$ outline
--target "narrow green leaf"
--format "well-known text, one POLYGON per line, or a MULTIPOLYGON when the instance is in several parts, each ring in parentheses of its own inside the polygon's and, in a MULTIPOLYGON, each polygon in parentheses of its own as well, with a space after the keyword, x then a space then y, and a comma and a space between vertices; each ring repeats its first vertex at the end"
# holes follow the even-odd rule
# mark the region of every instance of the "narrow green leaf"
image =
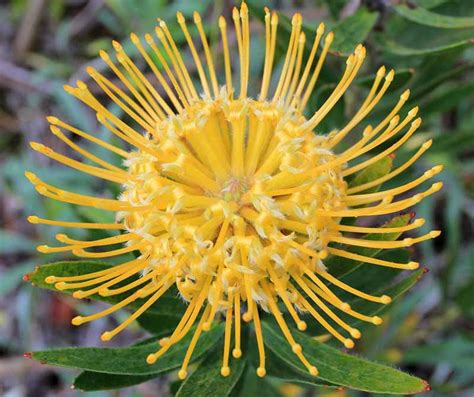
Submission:
POLYGON ((218 348, 210 354, 186 380, 184 381, 176 394, 176 397, 194 397, 198 396, 215 397, 228 397, 241 377, 243 373, 246 363, 246 358, 237 359, 233 359, 229 365, 231 369, 229 376, 225 377, 220 374, 222 363, 222 349, 218 348))
POLYGON ((311 376, 309 373, 304 374, 296 371, 290 366, 285 363, 284 361, 280 360, 278 356, 270 350, 266 350, 266 366, 267 376, 275 378, 286 383, 296 384, 304 386, 323 387, 338 387, 322 380, 318 377, 311 376))
MULTIPOLYGON (((58 291, 53 284, 49 284, 45 282, 45 278, 52 275, 57 276, 74 276, 102 270, 112 267, 110 264, 92 261, 62 261, 41 266, 37 268, 32 272, 27 275, 31 283, 35 286, 59 292, 71 294, 74 290, 66 290, 58 291)), ((153 317, 155 324, 162 319, 164 325, 160 328, 155 327, 153 332, 169 328, 169 326, 177 323, 183 315, 186 305, 176 297, 176 293, 173 290, 163 295, 160 299, 147 310, 146 314, 153 317)), ((89 297, 92 299, 102 301, 112 304, 120 302, 130 294, 128 293, 106 297, 95 294, 89 297)), ((133 309, 140 307, 146 300, 142 299, 138 299, 126 307, 133 309)), ((130 278, 121 283, 120 285, 126 284, 134 280, 134 278, 130 278)))
POLYGON ((411 8, 405 5, 399 5, 393 8, 401 16, 413 22, 424 25, 429 26, 448 29, 455 29, 470 28, 474 27, 474 17, 457 17, 439 14, 420 7, 411 8))
POLYGON ((83 391, 113 390, 140 384, 149 380, 156 378, 157 374, 149 375, 126 375, 108 374, 89 371, 83 371, 74 381, 74 388, 83 391))
MULTIPOLYGON (((409 375, 390 367, 343 353, 336 349, 321 343, 298 331, 292 330, 295 339, 303 348, 303 352, 311 364, 317 366, 319 373, 319 378, 332 383, 358 390, 375 393, 408 394, 420 393, 424 391, 427 385, 423 380, 409 375)), ((266 347, 273 352, 288 365, 301 374, 307 374, 307 370, 292 351, 290 346, 285 339, 278 327, 272 322, 265 320, 263 324, 264 338, 266 347)))
POLYGON ((433 55, 449 51, 463 49, 473 45, 474 43, 474 39, 467 39, 459 40, 444 44, 440 45, 436 45, 431 47, 420 48, 416 48, 408 47, 402 44, 400 44, 391 39, 386 38, 380 43, 383 50, 395 55, 404 56, 414 56, 433 55))
MULTIPOLYGON (((112 374, 137 375, 147 375, 163 373, 180 367, 193 334, 192 328, 185 338, 176 345, 172 346, 166 354, 159 359, 156 363, 151 365, 146 362, 146 357, 160 348, 157 342, 152 342, 125 348, 61 348, 44 351, 34 352, 31 358, 52 365, 75 368, 96 372, 112 374)), ((197 360, 208 352, 219 340, 223 332, 223 324, 217 324, 209 331, 202 334, 194 351, 193 360, 197 360)))

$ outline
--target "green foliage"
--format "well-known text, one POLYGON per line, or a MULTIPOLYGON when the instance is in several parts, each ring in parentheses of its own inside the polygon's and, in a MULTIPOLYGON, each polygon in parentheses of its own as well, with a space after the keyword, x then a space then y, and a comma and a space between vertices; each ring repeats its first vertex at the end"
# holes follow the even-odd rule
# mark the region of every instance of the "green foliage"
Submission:
MULTIPOLYGON (((125 348, 61 348, 35 352, 31 355, 33 359, 48 364, 109 374, 132 375, 157 375, 177 368, 181 365, 193 332, 192 331, 178 344, 172 346, 164 356, 154 364, 148 364, 145 359, 148 355, 157 351, 160 347, 157 341, 150 342, 125 348)), ((223 330, 223 325, 216 325, 202 335, 194 351, 193 360, 200 358, 214 346, 222 334, 223 330)))
MULTIPOLYGON (((320 379, 336 384, 359 390, 375 393, 408 394, 420 393, 425 391, 426 383, 420 379, 406 374, 392 368, 343 353, 294 329, 293 333, 296 341, 303 346, 303 352, 310 362, 318 367, 320 379)), ((296 357, 276 324, 272 322, 264 322, 263 329, 266 346, 290 367, 299 374, 307 375, 307 370, 296 357)))

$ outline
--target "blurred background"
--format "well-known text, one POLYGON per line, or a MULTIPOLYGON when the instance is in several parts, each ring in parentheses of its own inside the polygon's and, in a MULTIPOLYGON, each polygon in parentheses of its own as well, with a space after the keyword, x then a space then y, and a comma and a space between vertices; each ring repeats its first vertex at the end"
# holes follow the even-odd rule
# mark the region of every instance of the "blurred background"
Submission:
MULTIPOLYGON (((441 177, 445 184, 443 191, 416 207, 417 214, 427 220, 427 228, 443 229, 443 235, 435 241, 419 245, 413 255, 431 271, 386 314, 384 325, 366 333, 355 353, 395 366, 427 380, 433 389, 432 396, 474 396, 474 284, 473 279, 474 235, 474 0, 269 0, 249 1, 251 12, 259 17, 265 4, 281 13, 277 62, 278 71, 289 32, 283 15, 291 16, 296 10, 303 13, 305 26, 312 32, 322 19, 337 33, 334 46, 311 102, 314 109, 328 94, 338 79, 346 55, 358 42, 365 41, 369 54, 360 77, 319 128, 323 133, 342 126, 344 120, 355 112, 378 67, 383 64, 398 71, 390 92, 378 107, 381 113, 407 88, 412 89, 408 106, 420 105, 423 125, 411 143, 398 152, 395 162, 403 162, 420 142, 432 136, 435 144, 422 161, 401 179, 409 179, 435 164, 444 164, 445 170, 441 177)), ((55 115, 82 129, 112 140, 97 123, 94 114, 63 91, 63 84, 89 79, 85 69, 89 64, 103 71, 104 65, 97 53, 101 49, 111 49, 111 39, 119 40, 129 49, 129 32, 140 34, 152 31, 158 17, 166 19, 180 47, 184 41, 174 15, 179 9, 189 18, 194 10, 202 13, 214 56, 220 55, 219 32, 216 21, 220 14, 229 16, 234 2, 230 0, 9 0, 0 4, 0 395, 7 397, 78 396, 81 392, 69 389, 77 372, 42 365, 22 357, 24 352, 55 346, 101 346, 100 332, 120 319, 121 314, 75 328, 69 321, 78 313, 96 312, 101 304, 74 300, 68 296, 36 289, 22 280, 22 276, 38 265, 62 258, 38 254, 35 249, 38 244, 51 243, 58 230, 50 227, 33 227, 24 219, 31 214, 64 220, 105 221, 103 213, 41 199, 23 176, 25 169, 32 170, 64 187, 86 194, 101 192, 111 195, 107 185, 49 161, 29 149, 28 141, 40 141, 60 152, 72 153, 50 133, 45 116, 55 115)), ((168 396, 170 380, 164 377, 132 388, 111 392, 95 392, 90 396, 168 396)), ((257 84, 263 60, 262 20, 255 17, 251 20, 253 56, 251 73, 257 84)), ((277 385, 283 396, 350 396, 358 393, 345 390, 304 389, 297 386, 277 385)), ((114 345, 127 345, 144 335, 137 326, 114 340, 114 345)), ((185 51, 185 60, 191 65, 190 54, 185 51)), ((75 237, 88 237, 79 230, 75 237)))

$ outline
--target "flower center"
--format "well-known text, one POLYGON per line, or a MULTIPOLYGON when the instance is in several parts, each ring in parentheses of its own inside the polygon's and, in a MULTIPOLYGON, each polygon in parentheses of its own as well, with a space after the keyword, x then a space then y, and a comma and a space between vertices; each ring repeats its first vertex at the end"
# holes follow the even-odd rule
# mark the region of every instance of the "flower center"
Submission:
POLYGON ((149 145, 131 156, 128 162, 130 178, 120 199, 137 206, 137 210, 120 213, 129 231, 153 243, 141 253, 152 256, 152 267, 165 269, 181 265, 175 281, 183 297, 189 300, 199 292, 206 277, 215 277, 208 299, 220 288, 225 293, 254 294, 257 302, 265 307, 266 296, 257 288, 243 291, 244 278, 251 274, 258 274, 269 265, 280 276, 302 267, 302 263, 312 263, 313 268, 325 257, 329 234, 334 234, 337 218, 324 215, 326 211, 345 208, 346 184, 340 174, 343 166, 332 152, 326 148, 327 137, 316 135, 305 128, 306 120, 299 112, 276 103, 251 100, 230 100, 224 93, 220 98, 193 103, 186 111, 157 125, 157 134, 148 136, 149 145))
POLYGON ((240 202, 243 194, 249 191, 250 183, 249 178, 244 178, 232 177, 224 183, 223 188, 220 192, 220 197, 227 202, 233 202, 239 205, 243 204, 240 202))

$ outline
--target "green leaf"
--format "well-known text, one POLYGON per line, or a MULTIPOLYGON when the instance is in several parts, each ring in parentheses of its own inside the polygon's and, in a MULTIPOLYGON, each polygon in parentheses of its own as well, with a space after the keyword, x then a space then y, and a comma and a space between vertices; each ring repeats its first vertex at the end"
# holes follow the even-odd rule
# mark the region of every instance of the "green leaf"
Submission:
MULTIPOLYGON (((52 275, 57 276, 74 276, 89 273, 106 269, 111 267, 111 265, 104 263, 92 261, 62 261, 45 265, 38 267, 35 271, 28 274, 29 280, 35 286, 55 291, 59 291, 52 284, 45 283, 45 278, 52 275)), ((154 324, 153 332, 169 328, 179 322, 186 307, 186 305, 176 297, 176 293, 170 291, 165 294, 154 304, 146 311, 146 317, 144 321, 148 318, 153 318, 154 324), (162 327, 158 328, 156 324, 163 320, 162 327)), ((97 294, 91 295, 89 298, 96 300, 103 301, 111 304, 115 304, 121 301, 129 295, 129 293, 125 293, 119 295, 104 297, 97 294)), ((138 299, 126 307, 137 310, 147 299, 138 299)), ((134 280, 133 277, 124 281, 121 285, 126 284, 134 280)), ((71 294, 74 290, 63 290, 59 292, 71 294)))
MULTIPOLYGON (((279 397, 283 396, 264 378, 261 378, 256 375, 256 370, 252 365, 248 364, 245 371, 244 375, 239 382, 239 383, 232 393, 232 396, 239 397, 251 397, 255 396, 262 397, 279 397)), ((268 357, 268 363, 270 364, 271 357, 268 357)), ((267 372, 267 376, 269 376, 268 371, 267 372)))
POLYGON ((140 384, 149 380, 156 378, 156 374, 150 375, 126 375, 108 374, 89 371, 83 371, 74 381, 74 388, 83 391, 113 390, 140 384))
MULTIPOLYGON (((160 348, 156 341, 124 348, 61 348, 44 351, 34 352, 32 358, 41 362, 57 366, 75 368, 96 372, 111 374, 136 375, 147 375, 163 373, 180 367, 193 334, 193 327, 178 344, 172 346, 167 353, 160 358, 156 363, 151 365, 146 362, 146 357, 160 348)), ((193 360, 197 360, 208 352, 219 340, 223 332, 223 324, 219 324, 202 334, 194 351, 193 360)))
POLYGON ((246 363, 245 358, 231 360, 229 365, 231 369, 229 376, 225 377, 221 376, 222 356, 222 349, 217 347, 198 367, 191 375, 186 378, 176 394, 176 397, 193 397, 197 396, 216 397, 228 397, 241 377, 243 373, 246 363))
POLYGON ((323 381, 318 377, 313 377, 308 373, 304 374, 296 371, 290 366, 280 360, 278 356, 269 349, 266 353, 266 366, 267 376, 275 378, 286 383, 296 384, 304 386, 329 387, 337 387, 327 382, 323 381))
MULTIPOLYGON (((423 380, 404 373, 393 368, 343 353, 336 349, 321 343, 298 331, 294 330, 292 332, 295 339, 303 348, 303 353, 310 363, 316 366, 319 371, 318 378, 339 385, 358 390, 374 393, 411 394, 424 392, 427 385, 423 380)), ((267 348, 277 355, 285 364, 290 366, 298 373, 307 375, 307 370, 292 351, 290 346, 277 326, 272 322, 265 320, 263 324, 264 340, 267 348)))
MULTIPOLYGON (((332 255, 326 259, 325 264, 332 275, 339 278, 352 272, 361 266, 364 263, 332 255)), ((381 227, 399 227, 407 225, 413 216, 410 214, 403 214, 393 218, 381 227)), ((402 234, 400 233, 374 233, 363 236, 363 239, 394 241, 402 234)), ((381 249, 360 247, 347 247, 346 250, 361 255, 372 257, 374 257, 381 252, 381 249)))
MULTIPOLYGON (((362 185, 373 181, 384 176, 390 172, 392 168, 393 164, 393 160, 389 155, 379 160, 360 171, 350 180, 349 185, 350 188, 362 185)), ((371 193, 376 192, 380 189, 381 185, 379 185, 372 188, 363 191, 363 193, 371 193)))
POLYGON ((334 33, 334 40, 331 47, 331 52, 340 55, 348 55, 353 52, 357 45, 365 41, 367 37, 372 30, 377 20, 378 14, 374 12, 370 12, 362 7, 352 15, 332 26, 332 30, 334 33))
POLYGON ((441 28, 450 29, 455 29, 470 28, 474 27, 474 17, 457 17, 439 14, 420 7, 411 8, 405 5, 400 5, 393 8, 397 13, 403 17, 413 22, 424 25, 441 28))
POLYGON ((412 48, 401 45, 392 40, 384 41, 383 46, 384 50, 393 54, 401 56, 413 56, 432 55, 448 51, 459 49, 463 49, 470 46, 474 43, 472 39, 468 39, 466 40, 462 40, 444 45, 437 46, 429 48, 412 48))

